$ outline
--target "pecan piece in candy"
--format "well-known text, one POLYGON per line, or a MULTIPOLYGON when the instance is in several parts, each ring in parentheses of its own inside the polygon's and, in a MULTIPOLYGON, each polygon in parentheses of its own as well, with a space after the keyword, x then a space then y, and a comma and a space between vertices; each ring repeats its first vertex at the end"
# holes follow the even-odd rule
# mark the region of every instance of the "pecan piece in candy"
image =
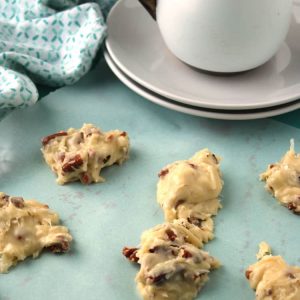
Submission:
POLYGON ((298 207, 296 203, 292 202, 291 202, 287 204, 287 208, 291 211, 296 214, 300 214, 300 211, 296 211, 298 210, 298 207))
POLYGON ((83 166, 83 161, 80 155, 78 154, 72 158, 72 159, 67 162, 62 166, 62 170, 65 172, 72 172, 75 170, 73 169, 78 169, 82 164, 83 166))
POLYGON ((176 210, 178 207, 179 206, 186 202, 184 199, 179 199, 181 200, 178 200, 174 207, 176 210))
POLYGON ((199 278, 201 278, 203 276, 207 274, 207 272, 201 272, 197 274, 194 274, 194 275, 193 279, 196 280, 199 278))
POLYGON ((186 258, 191 258, 193 256, 190 252, 185 249, 183 249, 183 253, 182 257, 188 259, 186 258))
POLYGON ((81 182, 84 184, 89 184, 90 182, 90 178, 88 174, 86 173, 82 173, 80 176, 81 182))
POLYGON ((123 137, 127 136, 127 132, 124 131, 119 135, 123 137))
POLYGON ((10 201, 15 207, 19 208, 23 208, 24 206, 24 199, 21 197, 10 197, 10 201))
POLYGON ((246 270, 245 275, 245 276, 249 281, 250 278, 250 274, 253 272, 250 270, 246 270))
POLYGON ((197 166, 196 165, 192 163, 188 163, 190 167, 191 166, 193 169, 197 169, 197 166))
POLYGON ((66 153, 62 152, 58 154, 58 159, 62 162, 63 162, 65 158, 65 154, 66 153))
POLYGON ((70 245, 69 241, 68 241, 63 238, 61 238, 61 241, 55 243, 49 246, 48 248, 51 252, 56 253, 60 253, 67 252, 69 250, 70 246, 70 245))
POLYGON ((105 164, 110 160, 111 156, 112 155, 110 155, 106 156, 103 160, 104 165, 105 164))
POLYGON ((289 272, 287 273, 287 277, 289 277, 291 279, 296 279, 295 275, 293 273, 289 272))
POLYGON ((215 154, 212 154, 212 156, 216 164, 220 163, 219 162, 215 154))
POLYGON ((266 291, 266 296, 271 296, 273 293, 272 289, 270 289, 266 291))
POLYGON ((149 250, 150 253, 155 253, 157 251, 159 251, 157 250, 161 247, 158 246, 156 246, 150 249, 149 250))
POLYGON ((67 132, 63 131, 59 131, 59 132, 49 135, 43 138, 42 141, 43 146, 47 145, 48 144, 50 140, 55 139, 57 137, 62 136, 66 136, 67 134, 67 132))
POLYGON ((80 132, 81 139, 83 142, 84 138, 84 133, 82 132, 80 132))
POLYGON ((166 281, 166 274, 162 274, 155 277, 151 276, 149 276, 149 278, 151 281, 153 283, 158 285, 164 283, 162 282, 166 281))
POLYGON ((166 231, 167 237, 168 235, 169 240, 174 241, 176 241, 174 240, 178 237, 177 236, 171 229, 167 229, 166 231))
POLYGON ((164 169, 160 171, 158 175, 159 177, 163 177, 167 175, 169 172, 169 170, 168 169, 164 169))
POLYGON ((134 262, 138 262, 139 258, 136 256, 138 249, 139 248, 134 248, 124 247, 122 251, 122 253, 129 261, 134 262))
POLYGON ((112 141, 114 137, 114 136, 115 135, 111 134, 107 136, 107 140, 110 141, 112 141))
POLYGON ((0 207, 6 206, 8 204, 9 200, 9 196, 5 194, 0 198, 0 207))
POLYGON ((196 226, 201 227, 202 225, 203 220, 200 219, 195 217, 188 217, 187 219, 189 223, 190 223, 196 226))

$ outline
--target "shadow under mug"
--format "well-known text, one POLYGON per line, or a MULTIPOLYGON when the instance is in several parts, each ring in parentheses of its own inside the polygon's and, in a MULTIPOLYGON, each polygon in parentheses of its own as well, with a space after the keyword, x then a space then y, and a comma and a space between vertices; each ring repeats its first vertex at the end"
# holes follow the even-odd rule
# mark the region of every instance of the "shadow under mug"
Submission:
POLYGON ((162 36, 169 50, 179 59, 192 66, 206 71, 228 73, 241 72, 255 68, 267 62, 278 50, 284 41, 288 32, 292 13, 293 0, 168 0, 138 0, 145 7, 152 17, 156 20, 162 36))

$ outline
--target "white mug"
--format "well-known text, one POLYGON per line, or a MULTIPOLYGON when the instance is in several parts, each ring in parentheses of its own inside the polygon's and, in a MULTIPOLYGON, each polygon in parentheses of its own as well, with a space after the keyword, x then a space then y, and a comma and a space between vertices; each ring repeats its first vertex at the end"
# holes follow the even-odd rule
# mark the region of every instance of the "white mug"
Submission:
POLYGON ((285 39, 288 31, 292 12, 292 0, 156 0, 139 0, 156 19, 162 36, 169 50, 182 61, 190 65, 207 71, 228 73, 246 71, 257 67, 268 61, 278 50, 285 39))

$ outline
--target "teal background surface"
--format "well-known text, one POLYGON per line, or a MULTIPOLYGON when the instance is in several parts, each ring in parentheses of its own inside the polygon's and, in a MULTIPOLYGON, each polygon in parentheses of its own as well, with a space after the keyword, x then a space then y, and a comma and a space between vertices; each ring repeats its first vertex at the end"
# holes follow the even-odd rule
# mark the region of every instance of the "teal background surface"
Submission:
POLYGON ((134 278, 138 268, 125 260, 121 254, 122 247, 138 245, 141 233, 146 229, 163 222, 163 214, 155 199, 158 172, 165 165, 176 160, 188 158, 200 149, 207 147, 222 157, 221 166, 225 184, 222 194, 223 208, 215 219, 216 227, 216 238, 204 247, 222 262, 222 267, 211 274, 209 282, 200 294, 199 300, 225 300, 254 299, 254 294, 244 277, 244 272, 248 265, 254 262, 259 242, 266 240, 272 247, 275 254, 281 254, 289 263, 300 265, 299 242, 300 218, 278 204, 264 189, 264 185, 258 177, 268 164, 279 160, 289 147, 289 140, 294 137, 298 153, 300 148, 300 111, 275 118, 249 121, 221 121, 189 116, 160 107, 135 94, 117 80, 102 59, 95 68, 75 85, 62 88, 50 93, 33 106, 12 112, 0 122, 0 190, 12 195, 19 195, 28 199, 33 198, 46 203, 60 214, 63 224, 69 228, 74 238, 72 250, 65 255, 55 255, 45 252, 35 260, 30 258, 11 270, 8 274, 0 275, 0 300, 66 300, 96 299, 131 300, 139 299, 135 287, 134 278), (86 186, 76 183, 60 186, 55 183, 55 177, 44 162, 40 150, 40 139, 45 135, 71 127, 79 128, 85 122, 91 122, 105 130, 116 129, 127 130, 131 141, 131 157, 124 165, 107 168, 102 174, 108 180, 104 183, 86 186))

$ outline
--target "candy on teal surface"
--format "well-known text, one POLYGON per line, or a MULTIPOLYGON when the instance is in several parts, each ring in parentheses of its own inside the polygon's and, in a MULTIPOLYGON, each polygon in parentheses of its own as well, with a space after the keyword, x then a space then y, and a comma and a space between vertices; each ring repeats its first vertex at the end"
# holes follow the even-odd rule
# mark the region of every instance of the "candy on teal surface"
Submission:
POLYGON ((247 121, 221 121, 189 116, 157 106, 134 93, 116 79, 103 61, 96 68, 73 86, 63 88, 52 93, 33 106, 12 113, 0 122, 0 189, 11 195, 19 195, 28 198, 34 198, 46 203, 60 214, 63 224, 68 227, 74 238, 74 243, 70 253, 62 256, 55 256, 45 253, 36 260, 28 259, 0 278, 0 299, 21 300, 48 300, 52 299, 93 300, 139 300, 135 287, 134 279, 138 268, 128 263, 121 253, 123 246, 137 245, 144 230, 160 223, 164 218, 155 198, 158 173, 162 167, 171 162, 188 158, 198 150, 207 147, 222 158, 221 167, 225 184, 222 194, 223 208, 215 219, 215 239, 203 248, 222 261, 222 267, 211 274, 210 280, 201 293, 199 300, 218 300, 253 299, 254 295, 244 276, 244 271, 255 259, 258 244, 264 239, 272 246, 274 254, 281 254, 289 264, 300 265, 299 244, 300 218, 281 206, 264 189, 264 183, 259 181, 258 175, 265 170, 268 164, 278 161, 289 147, 289 138, 295 138, 296 152, 300 152, 299 129, 270 119, 247 121), (55 184, 55 178, 44 163, 40 150, 40 138, 55 131, 72 127, 79 127, 85 122, 91 122, 105 130, 118 128, 128 132, 131 142, 130 158, 123 166, 114 166, 104 171, 105 183, 86 186, 74 183, 62 187, 55 184))

